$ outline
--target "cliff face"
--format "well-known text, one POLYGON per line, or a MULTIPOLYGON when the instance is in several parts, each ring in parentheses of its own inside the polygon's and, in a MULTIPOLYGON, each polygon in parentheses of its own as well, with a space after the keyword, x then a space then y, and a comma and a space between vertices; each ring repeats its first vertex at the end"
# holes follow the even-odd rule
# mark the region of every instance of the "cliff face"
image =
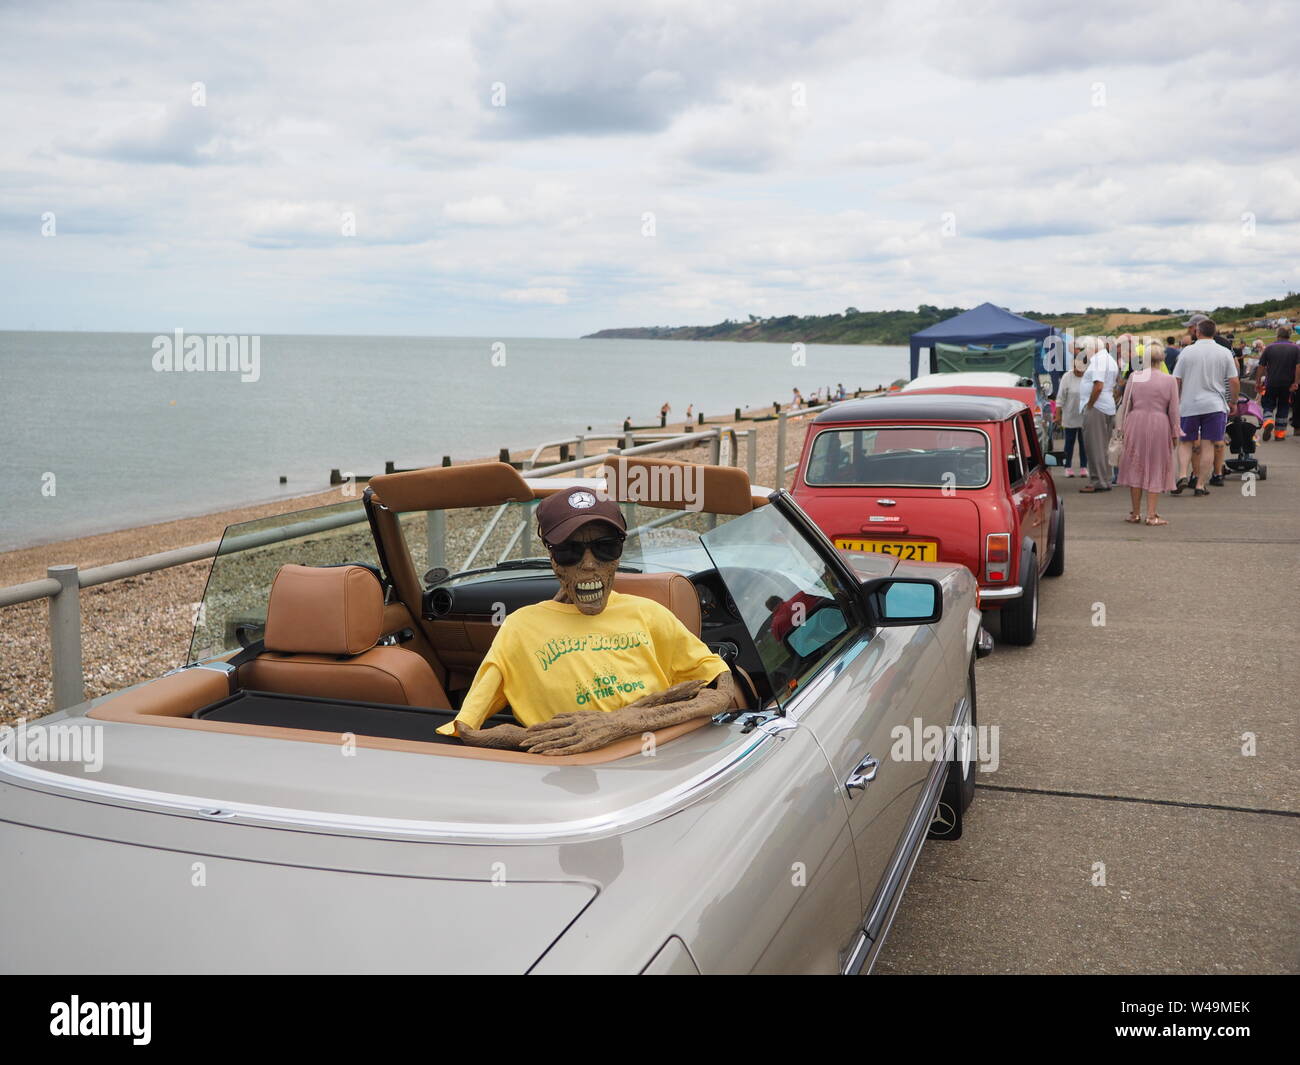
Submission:
MULTIPOLYGON (((752 316, 745 322, 729 320, 710 326, 662 326, 604 329, 583 338, 752 341, 845 344, 907 345, 911 334, 961 313, 965 308, 940 308, 923 304, 914 311, 888 311, 862 312, 850 307, 842 314, 761 318, 752 316)), ((1082 335, 1122 332, 1181 333, 1188 311, 1182 310, 1166 316, 1090 307, 1085 313, 1051 314, 1030 310, 1019 312, 1030 318, 1082 335)), ((1250 328, 1250 320, 1265 316, 1288 315, 1293 323, 1300 320, 1300 307, 1293 293, 1284 298, 1236 307, 1219 307, 1210 312, 1222 330, 1235 329, 1239 338, 1250 328)), ((1246 339, 1268 332, 1257 327, 1246 339)))
POLYGON ((583 338, 759 341, 834 344, 867 344, 906 345, 912 333, 960 313, 964 309, 923 306, 915 311, 860 312, 850 308, 846 313, 821 316, 787 316, 762 319, 756 317, 744 322, 729 320, 710 326, 649 327, 604 329, 583 338))

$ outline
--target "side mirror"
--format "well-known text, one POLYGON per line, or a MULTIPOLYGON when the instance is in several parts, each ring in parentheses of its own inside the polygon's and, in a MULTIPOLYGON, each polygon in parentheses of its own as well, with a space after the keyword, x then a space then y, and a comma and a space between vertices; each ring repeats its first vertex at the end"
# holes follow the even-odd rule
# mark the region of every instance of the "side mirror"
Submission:
POLYGON ((878 626, 913 626, 937 622, 942 616, 942 588, 936 580, 918 578, 879 578, 863 584, 862 588, 873 623, 878 626))

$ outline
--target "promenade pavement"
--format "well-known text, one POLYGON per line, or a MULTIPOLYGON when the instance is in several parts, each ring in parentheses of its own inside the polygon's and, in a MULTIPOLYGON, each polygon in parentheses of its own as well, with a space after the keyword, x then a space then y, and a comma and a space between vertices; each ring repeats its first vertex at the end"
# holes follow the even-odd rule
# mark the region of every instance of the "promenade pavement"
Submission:
POLYGON ((1038 639, 1027 649, 1002 644, 977 666, 978 724, 999 726, 1000 766, 982 773, 961 841, 927 843, 875 970, 879 973, 1276 973, 1300 970, 1300 439, 1258 445, 1269 475, 1250 489, 1235 479, 1205 497, 1169 497, 1159 500, 1168 528, 1126 524, 1128 489, 1090 496, 1054 469, 1067 517, 1066 574, 1042 582, 1038 639))

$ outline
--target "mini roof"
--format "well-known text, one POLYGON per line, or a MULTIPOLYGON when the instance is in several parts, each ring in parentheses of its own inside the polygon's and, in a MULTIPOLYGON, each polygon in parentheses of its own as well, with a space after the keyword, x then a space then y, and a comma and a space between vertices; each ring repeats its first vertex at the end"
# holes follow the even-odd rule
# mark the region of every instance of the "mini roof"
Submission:
POLYGON ((820 414, 814 424, 848 423, 866 421, 920 419, 938 421, 1001 421, 1026 408, 1024 402, 1005 398, 963 394, 918 393, 897 393, 838 403, 820 414))

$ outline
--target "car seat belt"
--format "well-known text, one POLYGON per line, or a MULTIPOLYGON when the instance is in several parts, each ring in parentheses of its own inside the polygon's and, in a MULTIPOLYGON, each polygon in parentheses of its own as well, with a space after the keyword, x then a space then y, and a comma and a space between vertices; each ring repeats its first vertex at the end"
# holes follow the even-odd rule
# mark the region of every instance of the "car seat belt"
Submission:
POLYGON ((229 669, 227 676, 229 694, 232 696, 238 693, 238 672, 240 667, 256 658, 265 651, 265 640, 259 639, 243 648, 224 663, 229 669))

